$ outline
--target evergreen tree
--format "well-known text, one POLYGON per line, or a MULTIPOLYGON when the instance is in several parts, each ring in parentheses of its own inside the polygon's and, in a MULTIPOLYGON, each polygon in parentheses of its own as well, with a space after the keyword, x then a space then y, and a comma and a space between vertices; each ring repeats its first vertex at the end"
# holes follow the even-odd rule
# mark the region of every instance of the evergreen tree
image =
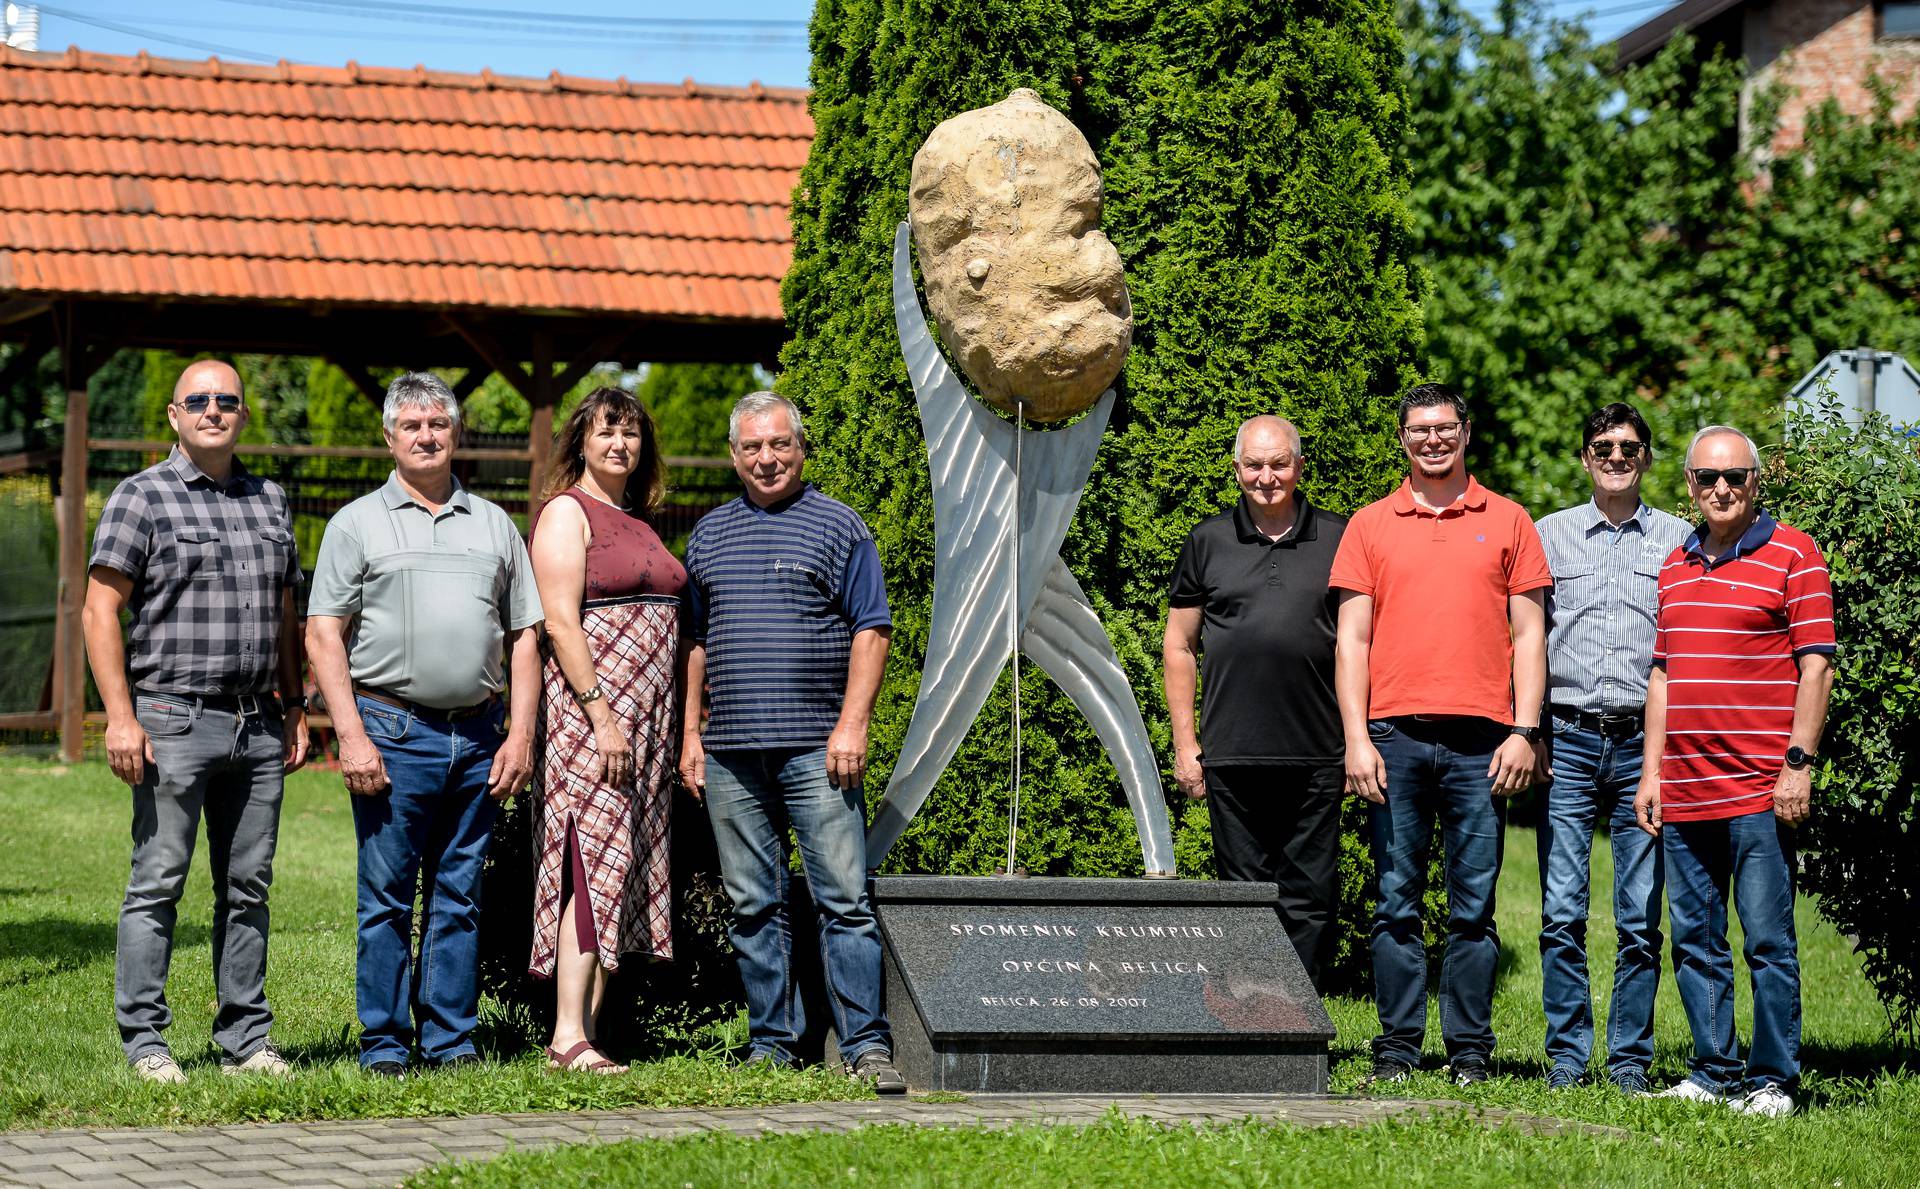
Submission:
MULTIPOLYGON (((1306 438, 1308 493, 1341 511, 1382 494, 1397 477, 1390 400, 1408 378, 1419 328, 1401 140, 1405 109, 1399 32, 1387 4, 1281 6, 1238 0, 1169 4, 1146 0, 822 0, 812 27, 815 139, 793 203, 795 256, 782 293, 792 333, 779 386, 807 413, 812 478, 867 517, 883 555, 894 613, 893 658, 875 717, 870 798, 881 792, 911 712, 927 637, 933 574, 931 498, 923 438, 893 328, 889 279, 893 227, 905 215, 910 158, 937 122, 1030 86, 1083 129, 1106 171, 1105 229, 1126 262, 1137 328, 1118 407, 1063 554, 1102 616, 1163 751, 1167 740, 1158 651, 1166 581, 1186 529, 1236 495, 1228 460, 1235 426, 1252 413, 1284 411, 1306 438)), ((1020 862, 1040 874, 1121 875, 1141 870, 1134 829, 1109 761, 1072 705, 1028 665, 1022 681, 1026 770, 1020 862)), ((968 740, 890 860, 889 869, 981 873, 999 862, 1008 806, 1008 690, 1005 677, 968 740)), ((1185 867, 1204 864, 1204 812, 1188 812, 1177 843, 1185 867)))

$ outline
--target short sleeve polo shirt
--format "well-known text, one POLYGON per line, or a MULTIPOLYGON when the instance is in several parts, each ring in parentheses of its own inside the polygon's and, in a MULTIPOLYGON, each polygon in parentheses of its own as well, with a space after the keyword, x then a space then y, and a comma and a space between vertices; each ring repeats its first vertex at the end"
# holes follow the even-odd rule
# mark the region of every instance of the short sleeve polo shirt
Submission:
POLYGON ((504 689, 503 633, 540 623, 542 612, 526 547, 510 517, 498 506, 456 485, 447 503, 434 513, 411 497, 394 476, 383 487, 344 506, 329 523, 321 545, 309 596, 308 614, 350 618, 349 667, 354 683, 377 688, 429 707, 449 710, 472 705, 504 689))
POLYGON ((1170 606, 1202 610, 1202 706, 1199 734, 1206 766, 1337 762, 1345 752, 1334 687, 1335 626, 1329 576, 1347 521, 1301 500, 1294 527, 1276 541, 1258 531, 1243 498, 1232 510, 1203 520, 1189 533, 1172 576, 1170 606))
POLYGON ((1705 557, 1699 530, 1669 556, 1661 572, 1653 662, 1667 672, 1666 740, 1661 769, 1662 817, 1675 822, 1714 820, 1771 811, 1773 790, 1789 745, 1802 653, 1835 653, 1834 603, 1829 575, 1819 548, 1806 534, 1761 513, 1733 548, 1714 561, 1705 557))
POLYGON ((1373 601, 1369 717, 1376 719, 1410 715, 1471 716, 1512 724, 1512 641, 1508 604, 1511 597, 1552 587, 1551 572, 1532 519, 1518 503, 1491 492, 1470 477, 1465 493, 1438 514, 1418 504, 1407 480, 1391 495, 1356 512, 1341 542, 1330 576, 1331 587, 1370 596, 1373 601))

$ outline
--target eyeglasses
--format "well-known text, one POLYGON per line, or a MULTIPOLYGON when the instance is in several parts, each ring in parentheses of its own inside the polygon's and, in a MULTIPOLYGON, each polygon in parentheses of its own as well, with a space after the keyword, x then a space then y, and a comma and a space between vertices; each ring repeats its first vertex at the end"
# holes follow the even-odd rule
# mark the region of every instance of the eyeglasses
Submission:
POLYGON ((1458 438, 1462 427, 1459 421, 1433 425, 1403 426, 1402 431, 1410 440, 1423 441, 1430 437, 1435 437, 1444 441, 1458 438))
POLYGON ((1699 468, 1690 471, 1694 482, 1702 489, 1713 489, 1724 477, 1730 488, 1744 487, 1755 472, 1755 468, 1733 468, 1721 469, 1699 468))
POLYGON ((1589 442, 1587 446, 1588 452, 1597 460, 1611 459, 1616 448, 1625 460, 1632 461, 1637 459, 1646 447, 1643 442, 1630 440, 1621 441, 1602 439, 1596 439, 1589 442))
POLYGON ((238 412, 242 406, 242 396, 231 393, 192 393, 175 402, 189 414, 200 415, 206 412, 211 401, 222 414, 233 414, 238 412))

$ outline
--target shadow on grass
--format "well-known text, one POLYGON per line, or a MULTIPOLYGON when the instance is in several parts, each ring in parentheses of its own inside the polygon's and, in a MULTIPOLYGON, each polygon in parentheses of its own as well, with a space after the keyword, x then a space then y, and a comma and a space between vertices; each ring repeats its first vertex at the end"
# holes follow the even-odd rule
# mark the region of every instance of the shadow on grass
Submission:
MULTIPOLYGON (((113 956, 116 946, 117 923, 110 921, 86 921, 62 917, 43 917, 32 920, 0 923, 0 955, 23 967, 0 975, 0 988, 25 986, 46 977, 88 964, 96 959, 113 956)), ((174 942, 176 951, 208 943, 210 934, 206 925, 189 921, 177 926, 174 942)))
POLYGON ((1803 1040, 1799 1055, 1802 1070, 1826 1078, 1872 1082, 1890 1073, 1910 1071, 1920 1065, 1920 1050, 1891 1037, 1880 1040, 1841 1045, 1831 1045, 1803 1040))

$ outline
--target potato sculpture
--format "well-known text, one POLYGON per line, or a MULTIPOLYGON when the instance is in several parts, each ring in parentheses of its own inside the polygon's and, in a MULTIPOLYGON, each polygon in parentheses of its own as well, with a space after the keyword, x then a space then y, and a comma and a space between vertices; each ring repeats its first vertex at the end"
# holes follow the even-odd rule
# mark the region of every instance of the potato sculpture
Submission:
POLYGON ((1130 343, 1132 315, 1120 256, 1098 226, 1102 188, 1099 165, 1086 139, 1068 119, 1023 87, 992 106, 963 113, 940 124, 914 157, 908 211, 928 299, 941 340, 988 403, 1038 422, 1062 421, 1088 408, 1118 375, 1130 343))

